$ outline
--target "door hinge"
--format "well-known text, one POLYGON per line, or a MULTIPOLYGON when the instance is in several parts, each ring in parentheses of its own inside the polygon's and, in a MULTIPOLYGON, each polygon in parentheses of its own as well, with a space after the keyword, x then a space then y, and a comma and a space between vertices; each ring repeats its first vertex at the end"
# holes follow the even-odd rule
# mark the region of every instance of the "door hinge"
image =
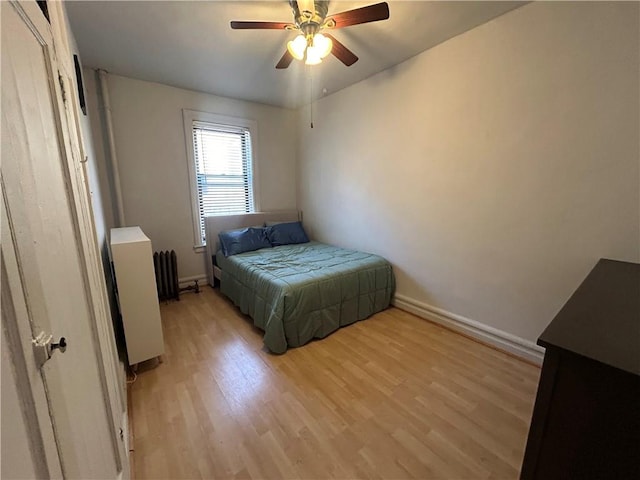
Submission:
POLYGON ((58 76, 59 82, 61 88, 61 92, 63 103, 65 104, 67 103, 66 92, 65 86, 64 79, 60 73, 61 72, 58 72, 58 76))

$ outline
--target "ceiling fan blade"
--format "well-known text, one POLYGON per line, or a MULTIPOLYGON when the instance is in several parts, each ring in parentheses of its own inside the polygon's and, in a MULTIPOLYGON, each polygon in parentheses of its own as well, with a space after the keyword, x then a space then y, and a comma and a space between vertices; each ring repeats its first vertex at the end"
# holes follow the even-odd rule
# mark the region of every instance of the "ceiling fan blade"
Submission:
POLYGON ((380 3, 347 11, 330 16, 335 22, 335 28, 341 28, 354 25, 389 19, 389 8, 386 2, 380 3))
POLYGON ((350 50, 337 40, 331 35, 325 32, 324 35, 332 40, 333 44, 332 48, 331 53, 343 63, 347 66, 351 66, 358 61, 358 57, 350 50))
POLYGON ((252 21, 231 21, 230 25, 232 29, 286 29, 287 26, 291 25, 290 23, 280 22, 253 21, 252 21))
POLYGON ((289 52, 287 49, 284 54, 281 58, 277 64, 275 68, 278 69, 284 69, 288 68, 291 63, 293 59, 293 57, 289 52))

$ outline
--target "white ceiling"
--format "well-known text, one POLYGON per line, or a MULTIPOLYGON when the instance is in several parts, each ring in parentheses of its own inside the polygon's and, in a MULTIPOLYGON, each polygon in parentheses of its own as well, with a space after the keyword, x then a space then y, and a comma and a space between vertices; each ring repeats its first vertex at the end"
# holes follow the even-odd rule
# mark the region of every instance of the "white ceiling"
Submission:
MULTIPOLYGON (((295 60, 288 69, 277 71, 274 67, 286 49, 286 42, 296 35, 292 32, 273 30, 231 30, 228 23, 233 20, 293 21, 288 1, 125 1, 70 1, 66 6, 84 65, 102 68, 112 73, 222 96, 293 108, 308 102, 312 94, 314 98, 335 92, 399 63, 421 52, 523 4, 510 1, 396 1, 390 0, 390 20, 353 26, 333 31, 333 35, 360 58, 351 68, 345 66, 331 55, 320 65, 309 67, 295 60)), ((333 1, 328 9, 330 14, 376 3, 372 1, 333 1)))

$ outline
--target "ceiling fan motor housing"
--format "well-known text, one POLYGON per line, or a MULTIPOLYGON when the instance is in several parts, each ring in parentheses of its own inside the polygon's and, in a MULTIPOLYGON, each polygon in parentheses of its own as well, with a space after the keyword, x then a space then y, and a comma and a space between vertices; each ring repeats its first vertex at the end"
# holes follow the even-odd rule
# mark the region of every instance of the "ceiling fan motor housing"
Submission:
POLYGON ((325 0, 304 1, 300 0, 288 0, 292 9, 296 26, 306 37, 312 36, 319 32, 325 21, 326 16, 328 12, 329 1, 325 0), (304 7, 313 7, 312 11, 304 7))

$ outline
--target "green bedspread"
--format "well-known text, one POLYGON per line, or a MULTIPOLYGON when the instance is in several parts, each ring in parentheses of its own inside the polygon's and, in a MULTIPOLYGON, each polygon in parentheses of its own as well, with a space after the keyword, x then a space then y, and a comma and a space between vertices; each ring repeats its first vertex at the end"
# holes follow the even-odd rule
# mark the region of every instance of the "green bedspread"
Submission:
POLYGON ((377 255, 332 246, 315 242, 302 244, 281 246, 226 257, 220 252, 215 256, 222 271, 221 290, 227 296, 265 332, 264 343, 273 353, 284 353, 288 347, 299 347, 314 338, 322 338, 341 327, 366 318, 388 307, 395 287, 395 281, 390 263, 377 255))

